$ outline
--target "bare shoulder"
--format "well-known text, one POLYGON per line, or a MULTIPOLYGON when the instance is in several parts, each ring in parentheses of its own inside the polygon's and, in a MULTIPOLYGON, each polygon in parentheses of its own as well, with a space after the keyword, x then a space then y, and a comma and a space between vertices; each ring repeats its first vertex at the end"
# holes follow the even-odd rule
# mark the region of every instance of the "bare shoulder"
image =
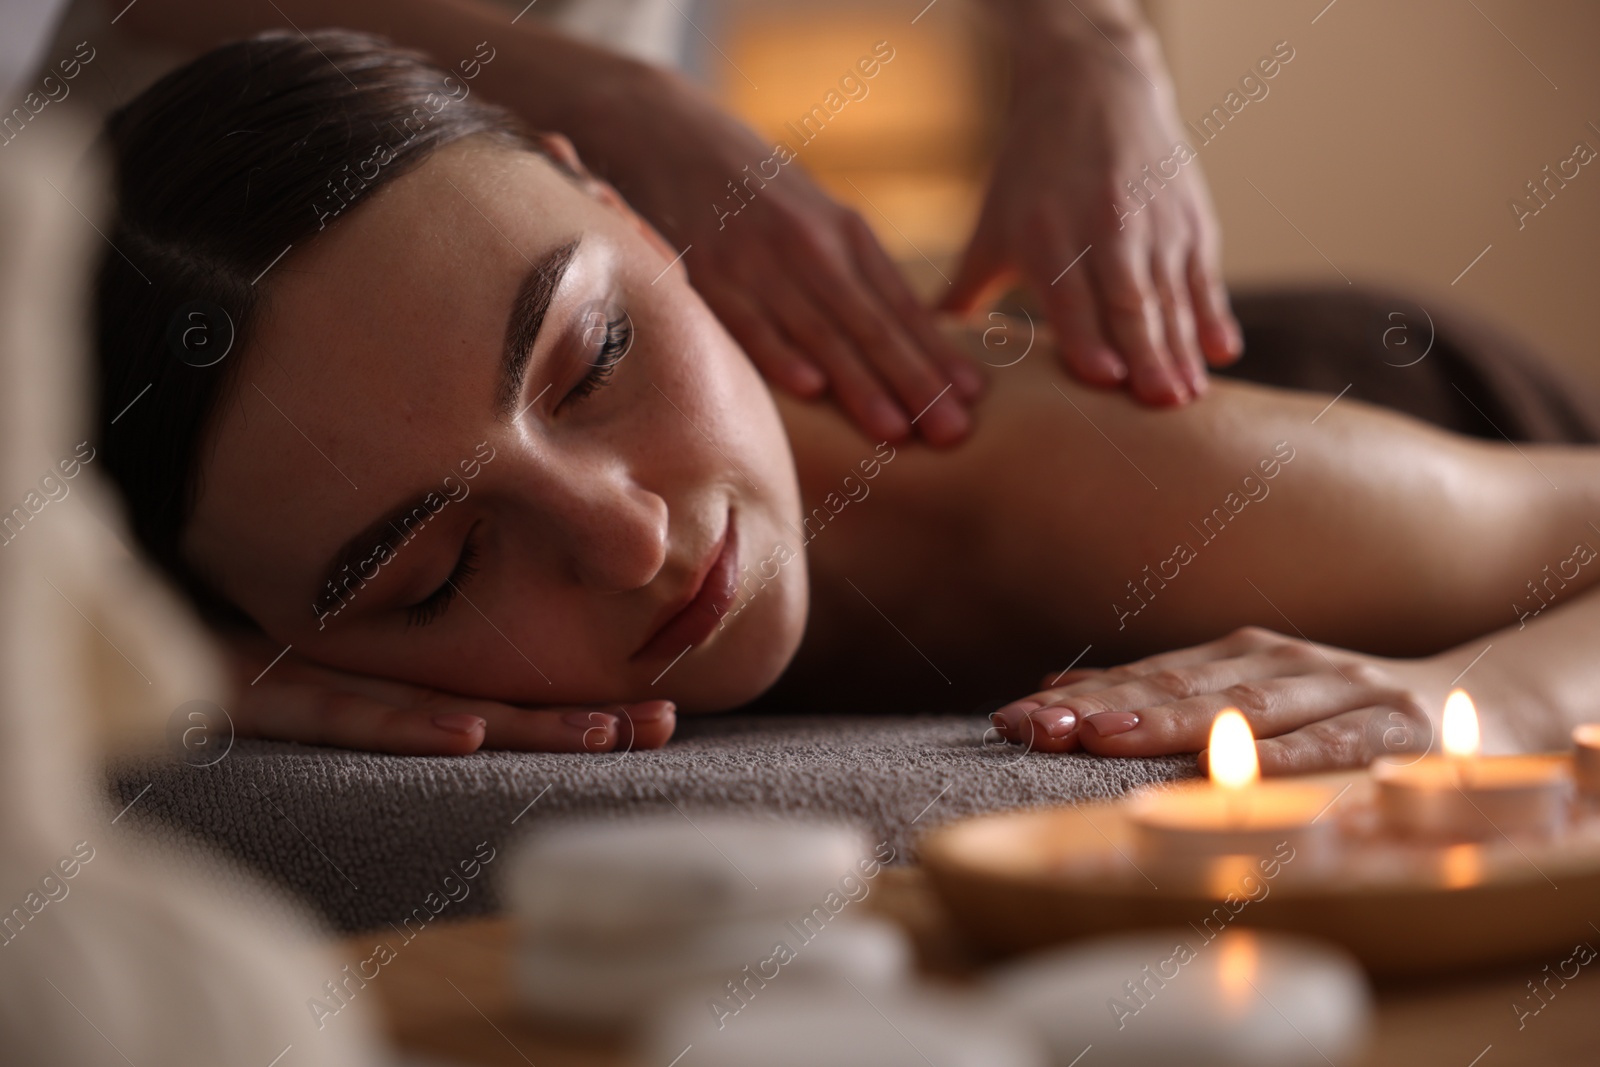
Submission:
POLYGON ((1182 497, 1211 471, 1220 478, 1273 452, 1273 428, 1291 421, 1310 422, 1325 398, 1217 379, 1206 399, 1177 409, 1150 408, 1133 400, 1125 390, 1089 387, 1065 373, 1048 330, 1027 320, 992 317, 975 324, 946 324, 946 332, 970 352, 985 374, 988 388, 973 408, 974 430, 968 439, 954 448, 936 449, 917 441, 893 443, 868 440, 829 402, 777 397, 794 453, 804 499, 814 503, 863 469, 894 469, 871 490, 894 500, 894 510, 916 519, 964 529, 976 541, 997 522, 1015 521, 1046 504, 1058 512, 1073 499, 1096 501, 1101 512, 1148 514, 1146 495, 1167 488, 1167 499, 1182 497))

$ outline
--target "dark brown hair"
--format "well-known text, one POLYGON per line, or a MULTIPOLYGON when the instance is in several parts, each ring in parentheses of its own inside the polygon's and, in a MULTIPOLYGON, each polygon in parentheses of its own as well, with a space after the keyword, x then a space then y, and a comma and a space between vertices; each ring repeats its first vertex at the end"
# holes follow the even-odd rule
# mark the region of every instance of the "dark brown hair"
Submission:
POLYGON ((466 74, 448 73, 378 37, 342 31, 268 32, 217 48, 165 77, 107 120, 118 208, 97 288, 98 424, 105 464, 124 498, 135 536, 162 567, 213 616, 246 622, 182 561, 178 542, 197 498, 197 455, 214 411, 221 402, 271 279, 256 283, 289 247, 309 240, 375 189, 412 169, 443 145, 475 134, 538 152, 510 114, 471 95, 466 74))

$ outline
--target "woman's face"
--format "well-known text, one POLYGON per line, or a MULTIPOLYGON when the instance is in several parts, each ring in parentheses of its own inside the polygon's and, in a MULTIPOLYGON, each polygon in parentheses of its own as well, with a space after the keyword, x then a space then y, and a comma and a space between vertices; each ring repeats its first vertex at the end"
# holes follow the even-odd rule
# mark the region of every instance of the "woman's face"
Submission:
POLYGON ((673 698, 687 711, 726 708, 754 697, 779 676, 800 641, 807 609, 805 560, 797 555, 798 490, 788 442, 770 395, 743 353, 689 286, 674 251, 604 188, 581 188, 537 155, 463 140, 360 201, 334 225, 278 262, 263 279, 268 298, 202 451, 198 500, 183 546, 194 566, 276 639, 327 665, 512 703, 561 704, 673 698))

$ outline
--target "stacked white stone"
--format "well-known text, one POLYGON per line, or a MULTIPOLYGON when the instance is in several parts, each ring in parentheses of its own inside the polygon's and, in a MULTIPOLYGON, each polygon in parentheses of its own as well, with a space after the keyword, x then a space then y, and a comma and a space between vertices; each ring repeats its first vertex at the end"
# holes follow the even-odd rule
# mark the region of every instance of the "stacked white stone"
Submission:
POLYGON ((738 1016, 776 984, 844 978, 876 987, 901 981, 909 969, 910 951, 900 929, 870 915, 861 904, 882 866, 858 833, 841 826, 674 814, 619 822, 577 822, 535 836, 513 859, 505 897, 520 926, 519 981, 527 1006, 549 1020, 587 1028, 629 1027, 658 1001, 694 990, 709 1018, 738 1016))
POLYGON ((632 1035, 639 1062, 680 1067, 801 1067, 1040 1067, 1043 1061, 1034 1041, 994 1015, 988 1001, 929 989, 912 976, 909 944, 899 926, 873 916, 863 902, 893 851, 886 843, 871 851, 859 833, 834 825, 675 814, 622 822, 570 824, 535 837, 512 858, 505 896, 520 925, 518 976, 525 1005, 545 1022, 632 1035))

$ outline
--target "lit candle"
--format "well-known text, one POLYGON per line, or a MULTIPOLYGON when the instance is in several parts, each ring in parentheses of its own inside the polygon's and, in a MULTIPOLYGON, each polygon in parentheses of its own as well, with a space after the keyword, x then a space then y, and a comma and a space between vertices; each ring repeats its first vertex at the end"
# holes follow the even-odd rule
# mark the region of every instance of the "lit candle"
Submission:
POLYGON ((1127 802, 1127 817, 1135 828, 1142 853, 1152 858, 1271 854, 1286 844, 1296 856, 1325 856, 1333 846, 1336 827, 1334 819, 1318 820, 1339 793, 1325 784, 1305 782, 1261 782, 1258 755, 1248 723, 1237 709, 1227 708, 1213 722, 1208 749, 1210 781, 1142 792, 1127 802))
POLYGON ((1455 689, 1447 696, 1442 717, 1442 747, 1453 765, 1457 785, 1467 786, 1472 767, 1481 749, 1481 734, 1474 705, 1465 690, 1455 689))
POLYGON ((1253 790, 1260 778, 1259 759, 1248 723, 1237 710, 1230 708, 1220 713, 1213 722, 1208 745, 1210 757, 1210 776, 1229 808, 1231 822, 1240 822, 1252 801, 1253 790))
POLYGON ((1575 727, 1572 734, 1574 744, 1573 767, 1578 790, 1589 796, 1600 796, 1600 723, 1589 723, 1575 727))
POLYGON ((1560 762, 1536 756, 1483 757, 1480 753, 1480 734, 1476 710, 1466 691, 1457 689, 1446 700, 1441 731, 1444 757, 1428 757, 1403 765, 1379 761, 1373 769, 1383 821, 1390 830, 1405 835, 1439 839, 1480 840, 1505 834, 1551 834, 1561 827, 1566 818, 1568 775, 1560 762))

